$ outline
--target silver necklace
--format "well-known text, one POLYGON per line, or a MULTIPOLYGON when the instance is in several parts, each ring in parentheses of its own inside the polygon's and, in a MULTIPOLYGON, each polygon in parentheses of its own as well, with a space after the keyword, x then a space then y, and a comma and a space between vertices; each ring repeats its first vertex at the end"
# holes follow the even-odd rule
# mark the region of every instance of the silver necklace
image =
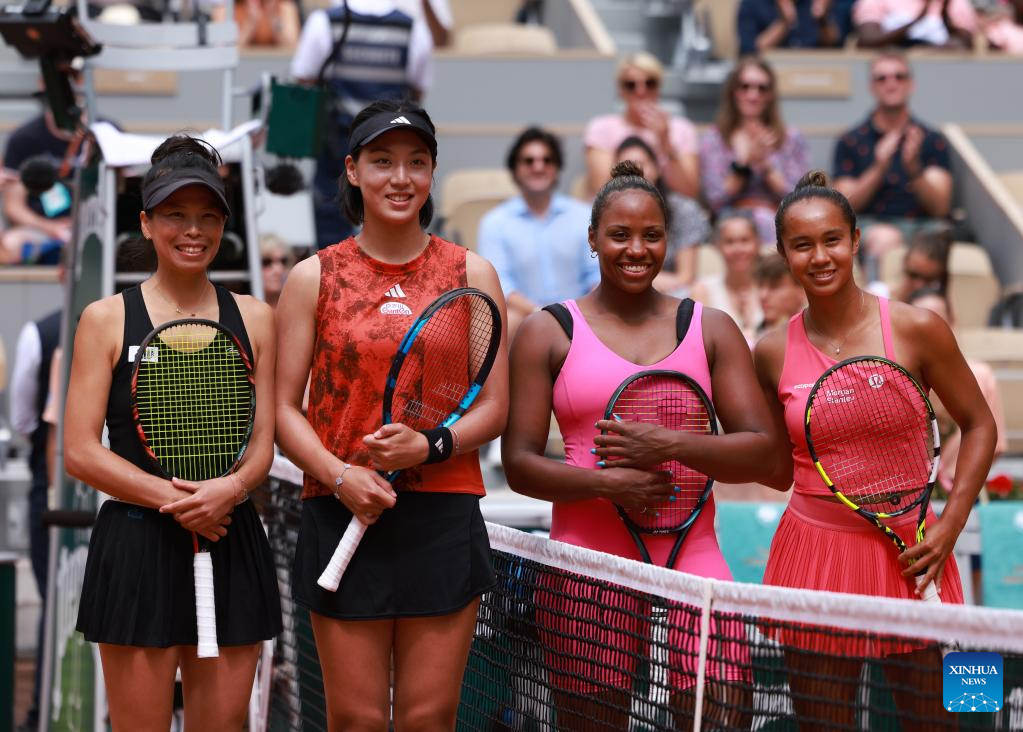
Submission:
POLYGON ((199 304, 200 307, 194 312, 187 312, 183 310, 166 296, 158 285, 154 282, 153 288, 155 290, 168 306, 172 307, 177 315, 188 316, 188 317, 195 318, 203 303, 206 298, 205 292, 199 304))
POLYGON ((858 330, 865 303, 864 293, 860 289, 860 303, 857 315, 857 324, 852 327, 838 345, 835 345, 815 324, 811 324, 813 329, 826 343, 829 347, 833 349, 836 356, 840 354, 842 348, 848 340, 851 335, 858 330))

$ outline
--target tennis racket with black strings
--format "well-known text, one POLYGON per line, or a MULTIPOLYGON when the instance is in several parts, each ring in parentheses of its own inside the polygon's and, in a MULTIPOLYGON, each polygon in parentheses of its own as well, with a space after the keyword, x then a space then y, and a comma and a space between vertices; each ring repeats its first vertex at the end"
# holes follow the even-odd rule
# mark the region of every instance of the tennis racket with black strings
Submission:
MULTIPOLYGON (((926 392, 905 368, 887 359, 875 355, 847 359, 831 367, 819 378, 810 391, 805 412, 805 433, 810 456, 824 483, 841 502, 876 527, 893 542, 900 553, 906 550, 906 543, 883 521, 917 510, 916 542, 923 541, 928 507, 939 465, 940 447, 937 419, 926 392)), ((922 594, 924 601, 941 602, 933 581, 922 594)), ((916 579, 918 587, 923 579, 922 571, 916 579)))
MULTIPOLYGON (((717 434, 717 422, 713 405, 700 385, 687 375, 672 370, 648 370, 630 376, 616 389, 605 410, 604 419, 655 425, 669 430, 709 435, 717 434)), ((669 460, 650 469, 660 471, 670 471, 676 491, 673 496, 654 505, 638 509, 615 506, 644 560, 648 565, 653 563, 642 537, 646 535, 675 535, 675 540, 665 566, 673 567, 689 530, 695 522, 712 491, 713 479, 677 460, 669 460)), ((668 701, 667 608, 655 607, 653 611, 650 700, 663 709, 668 701)), ((615 467, 613 459, 605 460, 605 468, 615 467)))
MULTIPOLYGON (((141 443, 162 476, 190 481, 206 481, 230 474, 240 462, 249 443, 255 415, 255 382, 250 358, 236 336, 218 322, 201 319, 181 319, 169 322, 153 330, 144 340, 134 355, 131 395, 133 416, 141 443)), ((192 531, 198 648, 197 655, 202 658, 218 656, 212 561, 207 540, 192 531)))
MULTIPOLYGON (((501 319, 497 304, 489 295, 475 288, 460 288, 445 293, 431 303, 415 321, 400 342, 385 383, 382 424, 401 423, 417 431, 453 426, 471 406, 481 391, 495 361, 501 338, 501 319)), ((354 515, 331 559, 318 580, 318 585, 326 590, 335 591, 368 526, 354 515)), ((393 483, 401 471, 381 472, 381 476, 393 483)))

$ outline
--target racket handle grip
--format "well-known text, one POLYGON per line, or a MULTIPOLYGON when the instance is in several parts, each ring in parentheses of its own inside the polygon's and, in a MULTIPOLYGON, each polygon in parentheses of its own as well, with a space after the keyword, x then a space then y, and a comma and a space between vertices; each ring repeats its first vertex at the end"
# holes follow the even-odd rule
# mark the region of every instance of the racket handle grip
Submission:
POLYGON ((194 574, 198 644, 197 653, 198 658, 206 658, 217 657, 219 653, 217 639, 213 576, 212 560, 209 552, 202 551, 194 554, 194 574))
MULTIPOLYGON (((921 598, 923 601, 937 603, 941 603, 941 600, 937 590, 936 582, 932 581, 922 593, 921 598)), ((915 580, 918 588, 922 583, 925 575, 918 575, 915 580)))
POLYGON ((353 516, 333 555, 316 583, 324 589, 333 592, 337 590, 341 579, 349 564, 367 528, 366 524, 353 516))

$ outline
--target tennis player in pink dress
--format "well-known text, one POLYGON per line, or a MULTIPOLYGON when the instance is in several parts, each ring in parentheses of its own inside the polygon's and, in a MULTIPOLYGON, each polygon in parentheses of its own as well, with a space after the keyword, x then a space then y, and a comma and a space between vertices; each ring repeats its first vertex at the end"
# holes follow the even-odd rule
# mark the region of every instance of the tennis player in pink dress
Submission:
MULTIPOLYGON (((665 258, 666 211, 664 201, 634 163, 620 163, 595 200, 588 240, 600 264, 602 280, 591 294, 526 318, 512 349, 512 390, 510 423, 503 439, 504 466, 512 490, 554 502, 551 537, 555 539, 636 560, 642 559, 614 504, 636 509, 658 505, 675 491, 666 474, 648 469, 672 457, 714 478, 731 482, 756 481, 772 470, 777 441, 767 408, 758 389, 746 342, 734 322, 725 313, 661 294, 651 286, 665 258), (679 435, 650 425, 601 421, 610 396, 627 376, 649 369, 675 369, 692 377, 714 401, 724 435, 679 435), (552 408, 565 438, 565 463, 544 457, 552 408)), ((541 635, 550 664, 559 729, 627 729, 630 683, 638 658, 646 653, 649 627, 643 604, 633 595, 556 574, 536 595, 541 635), (585 611, 569 597, 602 593, 585 611)), ((709 685, 708 713, 717 723, 740 727, 750 706, 746 644, 716 643, 708 677, 736 684, 709 685)), ((669 633, 669 684, 678 727, 684 728, 695 682, 698 617, 673 609, 669 627, 687 627, 669 633)), ((711 497, 690 530, 673 568, 703 576, 732 579, 714 534, 714 503, 711 497)), ((675 536, 644 536, 652 561, 664 566, 675 536)))
MULTIPOLYGON (((764 580, 765 584, 896 598, 916 598, 915 573, 925 571, 925 583, 936 582, 943 603, 963 603, 962 587, 952 551, 990 466, 995 438, 994 420, 948 326, 931 312, 867 294, 853 280, 853 261, 861 243, 855 217, 846 197, 828 186, 824 174, 814 170, 782 202, 776 219, 778 249, 807 295, 808 307, 759 341, 755 349, 756 369, 779 429, 788 435, 789 445, 767 483, 780 491, 794 490, 771 545, 764 580), (925 388, 932 387, 963 432, 963 453, 949 498, 940 519, 929 511, 924 542, 915 544, 916 510, 887 522, 910 548, 902 555, 879 530, 839 502, 823 482, 809 457, 803 425, 808 394, 823 372, 843 359, 863 355, 881 355, 905 367, 925 388)), ((898 707, 920 718, 941 712, 941 659, 938 648, 918 642, 888 639, 840 638, 809 631, 784 631, 777 635, 786 644, 804 652, 787 654, 793 698, 798 717, 855 725, 855 695, 864 658, 906 654, 907 660, 934 672, 908 671, 911 676, 900 683, 912 692, 894 691, 898 707)), ((912 721, 903 718, 903 729, 927 729, 912 721)))

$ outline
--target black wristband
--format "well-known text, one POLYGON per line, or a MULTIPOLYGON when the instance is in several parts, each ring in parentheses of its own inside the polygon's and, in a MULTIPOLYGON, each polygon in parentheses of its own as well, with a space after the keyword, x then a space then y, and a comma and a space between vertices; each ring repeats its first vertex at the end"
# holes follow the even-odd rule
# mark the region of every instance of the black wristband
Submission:
POLYGON ((748 178, 751 177, 753 172, 751 167, 747 164, 740 164, 735 161, 733 161, 730 166, 732 171, 738 175, 748 178))
POLYGON ((424 464, 430 464, 439 463, 445 461, 451 457, 453 453, 453 440, 451 432, 447 427, 439 427, 420 431, 427 439, 429 450, 428 456, 424 464))

